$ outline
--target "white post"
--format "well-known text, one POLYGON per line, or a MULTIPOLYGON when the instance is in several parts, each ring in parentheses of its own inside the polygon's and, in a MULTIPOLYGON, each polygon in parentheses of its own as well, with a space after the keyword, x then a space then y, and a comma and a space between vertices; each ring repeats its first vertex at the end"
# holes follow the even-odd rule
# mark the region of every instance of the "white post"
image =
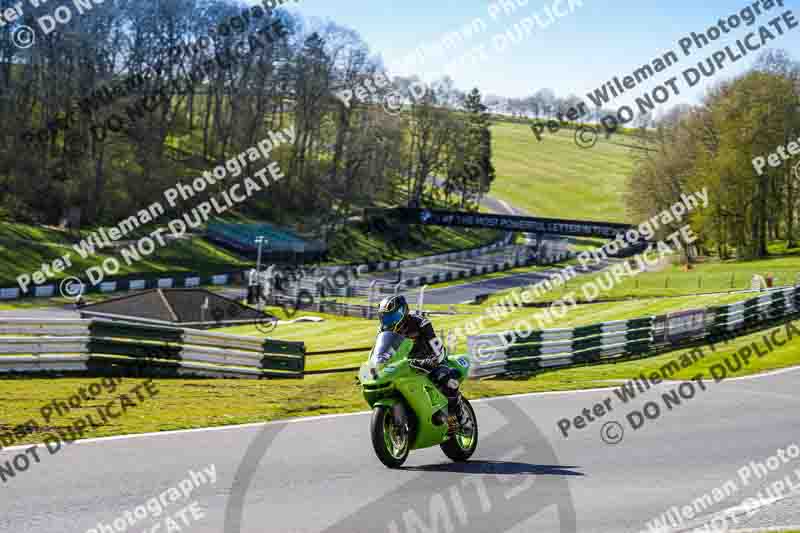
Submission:
POLYGON ((423 310, 424 300, 424 292, 428 285, 423 285, 425 286, 420 287, 420 291, 418 300, 417 305, 417 309, 420 314, 423 310))
POLYGON ((209 308, 209 299, 210 298, 206 297, 203 304, 201 306, 201 322, 205 322, 205 313, 209 308))
POLYGON ((450 329, 447 334, 447 345, 448 355, 454 355, 457 344, 457 338, 454 330, 450 329))
POLYGON ((271 297, 271 291, 273 282, 275 265, 274 264, 267 267, 265 278, 266 282, 264 290, 265 298, 271 297))
POLYGON ((257 265, 256 270, 260 273, 261 256, 262 252, 262 245, 264 241, 264 240, 263 236, 259 236, 255 239, 255 243, 258 244, 257 265))
POLYGON ((368 304, 372 304, 375 300, 373 296, 373 290, 374 290, 377 283, 377 280, 373 280, 370 284, 368 291, 368 304))

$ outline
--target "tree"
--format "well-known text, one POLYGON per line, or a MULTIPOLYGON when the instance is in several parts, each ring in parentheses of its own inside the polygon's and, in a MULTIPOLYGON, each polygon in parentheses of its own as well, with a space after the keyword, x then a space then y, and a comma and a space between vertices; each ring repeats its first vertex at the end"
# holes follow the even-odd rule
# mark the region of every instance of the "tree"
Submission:
MULTIPOLYGON (((495 171, 492 161, 492 152, 490 122, 486 106, 482 103, 480 91, 474 87, 466 98, 465 107, 468 114, 467 123, 467 148, 465 157, 467 162, 464 182, 471 184, 470 189, 477 191, 479 197, 488 192, 495 177, 495 171)), ((465 199, 462 195, 462 204, 465 199)))
POLYGON ((800 129, 796 67, 783 53, 770 53, 761 57, 756 68, 734 79, 720 83, 709 92, 699 107, 677 106, 662 116, 657 123, 653 141, 656 151, 641 154, 628 181, 628 204, 637 221, 652 215, 680 200, 681 195, 708 188, 711 205, 705 211, 693 213, 691 219, 703 247, 714 247, 722 259, 734 254, 742 260, 768 256, 768 242, 783 236, 791 247, 794 243, 794 229, 797 216, 796 179, 792 170, 798 158, 792 157, 776 167, 765 165, 760 172, 754 169, 753 159, 763 158, 796 138, 800 129))

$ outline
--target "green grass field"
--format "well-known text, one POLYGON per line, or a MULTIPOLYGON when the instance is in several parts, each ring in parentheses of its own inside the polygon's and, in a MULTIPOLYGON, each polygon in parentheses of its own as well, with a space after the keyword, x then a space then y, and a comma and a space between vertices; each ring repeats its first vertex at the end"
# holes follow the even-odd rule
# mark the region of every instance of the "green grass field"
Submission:
POLYGON ((492 145, 496 176, 490 194, 524 209, 534 216, 628 222, 623 205, 625 178, 632 167, 631 149, 615 143, 617 135, 606 141, 602 136, 593 148, 583 149, 574 144, 574 130, 562 130, 554 134, 544 133, 540 143, 527 125, 496 121, 492 127, 492 145))
MULTIPOLYGON (((791 253, 775 256, 765 259, 742 262, 710 260, 702 263, 696 263, 690 271, 685 271, 681 265, 670 265, 658 272, 644 272, 633 277, 624 277, 608 291, 602 293, 596 298, 642 298, 664 296, 677 296, 710 292, 750 289, 753 275, 758 274, 766 277, 770 272, 773 276, 775 285, 793 285, 800 281, 800 253, 792 249, 791 253)), ((542 295, 538 300, 543 301, 551 301, 562 297, 567 293, 575 291, 580 300, 585 299, 581 287, 587 280, 601 278, 603 273, 590 278, 581 277, 568 281, 564 287, 560 287, 542 295)))

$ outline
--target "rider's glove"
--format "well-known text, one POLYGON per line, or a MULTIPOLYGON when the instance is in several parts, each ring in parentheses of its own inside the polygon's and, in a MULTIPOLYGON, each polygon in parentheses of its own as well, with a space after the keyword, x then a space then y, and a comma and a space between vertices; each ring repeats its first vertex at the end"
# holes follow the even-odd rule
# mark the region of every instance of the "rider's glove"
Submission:
POLYGON ((419 359, 413 359, 409 361, 410 366, 423 370, 428 371, 433 370, 439 363, 439 357, 432 357, 431 358, 419 359))

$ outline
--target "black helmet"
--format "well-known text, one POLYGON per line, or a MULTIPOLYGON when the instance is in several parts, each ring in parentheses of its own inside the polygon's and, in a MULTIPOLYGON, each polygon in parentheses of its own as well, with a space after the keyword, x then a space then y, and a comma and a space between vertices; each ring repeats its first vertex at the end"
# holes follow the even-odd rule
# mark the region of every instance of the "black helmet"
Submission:
POLYGON ((382 331, 396 331, 403 321, 409 315, 409 307, 404 296, 390 296, 383 299, 380 303, 378 311, 382 331))

